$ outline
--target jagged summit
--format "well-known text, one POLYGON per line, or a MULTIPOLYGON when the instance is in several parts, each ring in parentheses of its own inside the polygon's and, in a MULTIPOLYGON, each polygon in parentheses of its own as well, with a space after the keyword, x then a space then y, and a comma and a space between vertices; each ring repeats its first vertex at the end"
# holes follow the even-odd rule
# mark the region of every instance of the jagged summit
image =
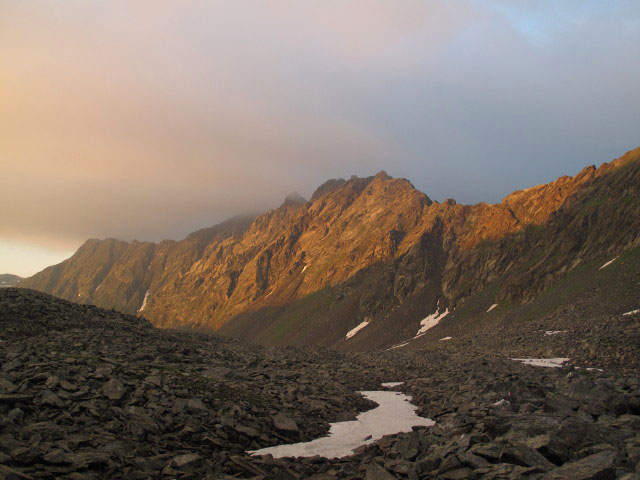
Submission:
POLYGON ((282 205, 286 206, 289 205, 289 206, 304 205, 308 201, 297 192, 292 192, 286 196, 282 205))
POLYGON ((556 278, 597 255, 614 255, 639 243, 640 219, 638 193, 640 185, 640 149, 598 168, 587 168, 574 177, 562 177, 554 182, 513 193, 498 204, 461 205, 453 201, 433 202, 407 180, 388 176, 384 171, 367 178, 334 179, 321 184, 309 201, 291 194, 282 206, 256 217, 240 217, 192 234, 181 241, 147 242, 91 241, 82 246, 70 259, 21 282, 21 286, 38 289, 67 299, 143 315, 159 326, 206 325, 231 331, 235 335, 250 335, 253 340, 276 344, 313 342, 332 345, 360 320, 388 321, 392 312, 401 312, 419 298, 414 314, 406 312, 406 319, 432 314, 437 301, 442 308, 454 308, 488 285, 495 284, 496 296, 517 301, 533 296, 556 278), (303 327, 297 322, 320 315, 335 327, 317 332, 310 323, 303 327), (274 313, 271 321, 264 320, 267 311, 274 313))

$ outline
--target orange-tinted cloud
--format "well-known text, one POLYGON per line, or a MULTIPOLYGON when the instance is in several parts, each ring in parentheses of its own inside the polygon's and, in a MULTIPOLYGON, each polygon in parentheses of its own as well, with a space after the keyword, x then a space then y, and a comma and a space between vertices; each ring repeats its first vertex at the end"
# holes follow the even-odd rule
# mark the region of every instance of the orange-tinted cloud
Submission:
POLYGON ((464 201, 494 200, 514 189, 547 180, 636 146, 640 74, 638 8, 628 2, 612 2, 610 9, 587 2, 567 1, 575 8, 563 10, 563 23, 544 24, 555 7, 553 2, 528 3, 521 9, 503 1, 387 0, 165 0, 90 2, 75 0, 0 0, 0 240, 67 249, 88 237, 175 238, 234 214, 276 206, 293 189, 307 195, 324 179, 353 174, 370 175, 381 169, 407 177, 434 198, 455 196, 464 201), (530 38, 531 24, 545 35, 530 38))

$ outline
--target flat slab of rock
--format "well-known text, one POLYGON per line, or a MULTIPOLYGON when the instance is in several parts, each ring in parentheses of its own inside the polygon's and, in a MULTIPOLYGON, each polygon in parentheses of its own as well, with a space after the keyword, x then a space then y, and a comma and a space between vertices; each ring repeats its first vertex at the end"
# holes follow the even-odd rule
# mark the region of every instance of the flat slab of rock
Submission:
POLYGON ((181 468, 186 466, 197 462, 201 459, 200 455, 193 453, 177 456, 172 459, 172 466, 177 468, 181 468))
POLYGON ((125 395, 126 389, 124 385, 120 380, 116 379, 111 379, 101 388, 101 393, 111 400, 119 400, 125 395))
POLYGON ((25 402, 29 402, 33 399, 33 395, 10 394, 0 394, 0 403, 10 403, 25 402))
POLYGON ((299 432, 299 428, 295 421, 283 413, 280 412, 272 417, 273 422, 276 429, 283 432, 299 432))
POLYGON ((381 466, 374 462, 371 462, 367 468, 366 473, 365 480, 394 480, 396 477, 390 473, 385 469, 381 466))
POLYGON ((614 479, 616 475, 615 461, 617 454, 615 451, 604 451, 589 456, 577 461, 567 463, 542 477, 545 480, 605 480, 614 479))

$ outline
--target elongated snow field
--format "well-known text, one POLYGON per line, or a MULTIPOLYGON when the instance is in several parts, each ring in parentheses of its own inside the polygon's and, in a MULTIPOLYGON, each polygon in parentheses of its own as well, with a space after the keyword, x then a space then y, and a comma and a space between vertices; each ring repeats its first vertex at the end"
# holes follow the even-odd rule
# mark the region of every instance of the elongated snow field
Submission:
POLYGON ((369 322, 367 321, 363 321, 363 322, 348 332, 347 331, 346 338, 348 339, 355 335, 355 334, 363 328, 367 326, 369 322))
POLYGON ((544 367, 557 368, 561 367, 571 359, 567 358, 531 358, 513 358, 510 360, 521 362, 528 365, 540 367, 544 367))
POLYGON ((147 290, 144 296, 142 305, 141 306, 138 310, 138 312, 140 312, 145 309, 147 302, 147 301, 149 294, 149 290, 147 290))
POLYGON ((410 403, 410 397, 394 391, 361 391, 365 397, 377 403, 378 407, 358 415, 356 420, 336 423, 331 424, 328 436, 319 438, 312 441, 271 447, 249 452, 253 455, 265 455, 269 454, 276 458, 291 457, 307 457, 320 456, 328 458, 339 458, 348 456, 353 454, 353 450, 360 446, 374 442, 387 435, 411 431, 413 426, 433 426, 435 421, 416 415, 416 406, 410 403))
POLYGON ((399 386, 404 384, 406 382, 386 382, 381 384, 381 386, 385 388, 391 388, 399 386))
POLYGON ((608 261, 599 268, 599 270, 601 270, 605 268, 611 264, 620 257, 615 257, 615 258, 609 261, 608 261))
POLYGON ((414 338, 416 338, 424 334, 430 329, 434 327, 444 318, 450 313, 448 307, 444 312, 440 313, 438 308, 438 310, 432 314, 423 319, 420 323, 420 328, 416 334, 414 338))

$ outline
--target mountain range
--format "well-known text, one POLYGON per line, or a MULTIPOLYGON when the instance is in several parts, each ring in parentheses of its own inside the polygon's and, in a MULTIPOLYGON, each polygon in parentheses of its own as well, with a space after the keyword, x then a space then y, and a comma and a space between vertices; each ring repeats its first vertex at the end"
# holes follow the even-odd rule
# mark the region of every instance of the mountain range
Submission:
POLYGON ((372 177, 328 180, 307 200, 292 193, 280 207, 257 216, 238 216, 212 227, 194 232, 181 241, 129 242, 113 239, 86 241, 71 258, 21 281, 18 286, 44 292, 71 301, 142 316, 161 328, 203 328, 269 345, 297 345, 314 344, 352 351, 375 350, 418 345, 516 316, 537 317, 577 303, 590 310, 605 302, 618 302, 606 308, 629 309, 637 298, 638 284, 622 280, 625 267, 635 276, 640 256, 640 148, 599 167, 589 166, 573 177, 564 176, 550 183, 514 192, 497 204, 459 205, 454 199, 436 203, 407 180, 389 177, 384 171, 372 177), (604 281, 616 270, 621 276, 604 281))
POLYGON ((5 287, 9 287, 14 286, 22 280, 23 280, 23 278, 19 276, 11 274, 0 274, 0 288, 5 287))

